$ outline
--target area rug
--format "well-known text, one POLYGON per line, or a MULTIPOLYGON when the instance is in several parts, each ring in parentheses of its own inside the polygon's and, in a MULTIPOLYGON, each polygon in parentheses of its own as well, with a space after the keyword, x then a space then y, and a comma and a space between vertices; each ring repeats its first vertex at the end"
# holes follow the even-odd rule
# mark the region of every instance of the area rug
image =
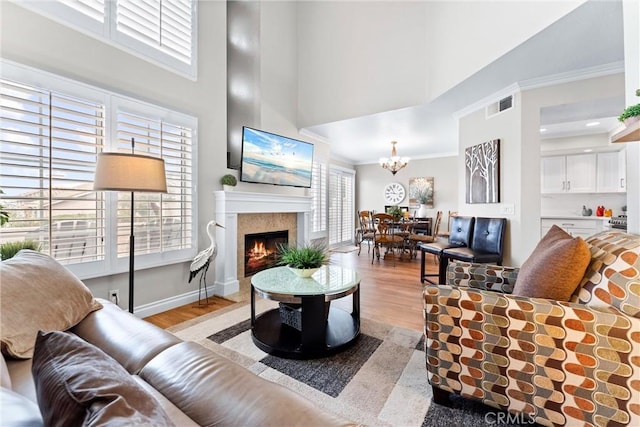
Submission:
POLYGON ((344 246, 331 249, 331 252, 344 253, 349 253, 358 250, 358 247, 353 245, 346 245, 348 246, 344 246))
MULTIPOLYGON (((483 405, 460 398, 452 397, 451 408, 432 403, 432 392, 427 380, 422 333, 366 319, 361 319, 361 334, 353 346, 333 356, 311 360, 294 360, 275 357, 262 352, 252 343, 250 328, 250 306, 246 303, 239 303, 167 329, 184 340, 196 341, 211 350, 245 367, 259 376, 282 385, 306 397, 320 407, 345 419, 370 426, 483 426, 496 421, 496 411, 483 405)), ((275 306, 275 302, 258 299, 256 312, 260 313, 275 306)))

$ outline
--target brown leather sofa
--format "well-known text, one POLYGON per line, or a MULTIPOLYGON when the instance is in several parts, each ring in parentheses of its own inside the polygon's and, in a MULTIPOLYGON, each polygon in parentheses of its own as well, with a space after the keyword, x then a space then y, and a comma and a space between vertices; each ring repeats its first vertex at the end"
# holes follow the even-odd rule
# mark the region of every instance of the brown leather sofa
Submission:
MULTIPOLYGON (((346 421, 322 411, 308 400, 284 387, 260 378, 244 368, 216 354, 194 342, 184 342, 173 335, 128 313, 106 300, 98 300, 104 307, 91 313, 69 331, 99 348, 113 358, 145 389, 158 400, 160 406, 176 426, 203 426, 226 425, 240 426, 349 425, 346 421)), ((3 357, 0 375, 2 392, 0 424, 4 426, 17 425, 42 425, 31 368, 32 359, 20 360, 3 357)))

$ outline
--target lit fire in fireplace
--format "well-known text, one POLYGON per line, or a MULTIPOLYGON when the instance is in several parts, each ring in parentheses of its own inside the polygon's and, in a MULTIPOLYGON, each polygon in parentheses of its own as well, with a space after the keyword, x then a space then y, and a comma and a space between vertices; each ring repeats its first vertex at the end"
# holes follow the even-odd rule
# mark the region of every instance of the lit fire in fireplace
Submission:
POLYGON ((271 255, 274 251, 270 251, 265 247, 264 242, 260 241, 260 242, 256 241, 253 247, 248 252, 249 258, 255 260, 259 260, 267 257, 271 255))
POLYGON ((245 266, 245 278, 257 272, 271 267, 275 265, 277 261, 277 249, 279 244, 287 244, 288 240, 288 230, 282 230, 273 232, 250 234, 245 235, 245 266))

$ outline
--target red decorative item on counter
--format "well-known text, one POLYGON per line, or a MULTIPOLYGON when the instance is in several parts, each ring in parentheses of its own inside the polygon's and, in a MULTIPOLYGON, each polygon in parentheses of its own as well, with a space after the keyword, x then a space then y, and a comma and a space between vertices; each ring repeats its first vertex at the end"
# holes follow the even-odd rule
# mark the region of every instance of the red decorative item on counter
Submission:
POLYGON ((596 216, 598 216, 600 217, 604 215, 605 207, 603 206, 598 206, 596 209, 596 216))

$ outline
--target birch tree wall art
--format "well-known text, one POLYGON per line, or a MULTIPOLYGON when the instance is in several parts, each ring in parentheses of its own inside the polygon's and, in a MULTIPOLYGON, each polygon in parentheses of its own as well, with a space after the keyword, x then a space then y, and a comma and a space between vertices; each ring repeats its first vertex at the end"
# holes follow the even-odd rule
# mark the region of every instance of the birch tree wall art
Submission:
POLYGON ((465 177, 466 189, 466 203, 472 204, 477 203, 500 203, 500 183, 499 166, 500 140, 496 139, 491 141, 476 145, 465 149, 465 159, 466 173, 465 177))

